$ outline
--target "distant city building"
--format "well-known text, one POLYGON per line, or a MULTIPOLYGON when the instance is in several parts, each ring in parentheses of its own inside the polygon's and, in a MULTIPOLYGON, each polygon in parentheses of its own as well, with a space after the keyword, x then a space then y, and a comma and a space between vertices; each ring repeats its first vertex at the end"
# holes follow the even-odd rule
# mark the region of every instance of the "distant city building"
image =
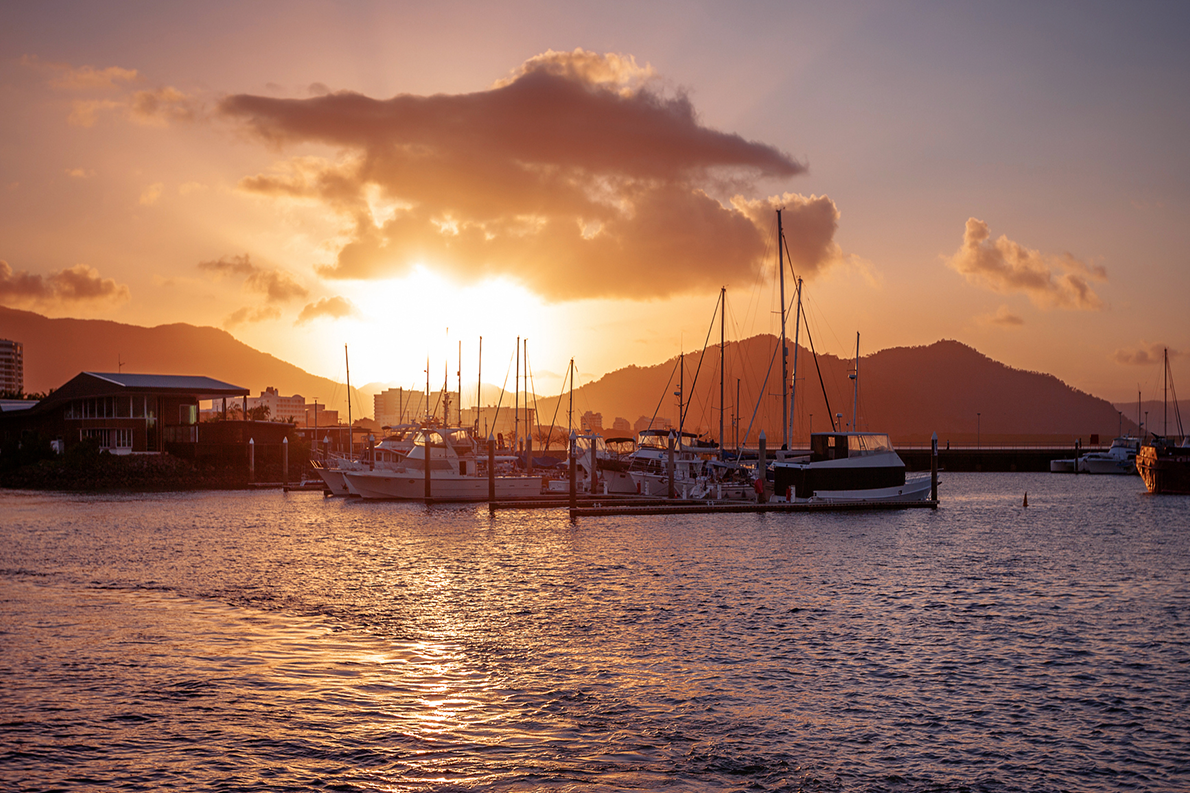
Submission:
POLYGON ((669 419, 661 417, 657 417, 653 419, 642 415, 633 426, 634 431, 638 433, 647 429, 669 429, 673 427, 672 423, 669 419))
POLYGON ((21 342, 9 340, 0 340, 0 390, 12 392, 23 392, 23 346, 21 342))
POLYGON ((381 426, 394 426, 419 422, 429 417, 436 417, 448 425, 462 424, 459 408, 460 402, 459 393, 442 390, 431 394, 427 404, 425 392, 400 388, 390 389, 374 395, 374 418, 381 426))
POLYGON ((305 421, 307 407, 304 399, 301 395, 281 396, 275 387, 267 387, 258 398, 249 397, 247 401, 249 410, 263 406, 269 407, 268 418, 275 421, 288 421, 292 419, 294 423, 300 424, 305 421))
POLYGON ((507 444, 511 444, 514 433, 518 430, 521 438, 526 437, 530 431, 536 429, 537 414, 534 408, 521 407, 517 412, 510 406, 503 406, 498 409, 494 406, 479 408, 467 408, 462 411, 461 427, 477 427, 479 437, 486 439, 490 433, 507 444))
POLYGON ((628 420, 622 417, 615 417, 612 428, 613 433, 619 436, 626 436, 632 433, 632 427, 628 420))
POLYGON ((339 412, 336 410, 328 410, 324 405, 315 403, 306 405, 303 418, 304 425, 307 427, 328 427, 337 426, 339 422, 339 412))
POLYGON ((590 411, 585 411, 580 418, 580 426, 583 432, 592 433, 599 433, 603 431, 602 420, 602 414, 590 411))

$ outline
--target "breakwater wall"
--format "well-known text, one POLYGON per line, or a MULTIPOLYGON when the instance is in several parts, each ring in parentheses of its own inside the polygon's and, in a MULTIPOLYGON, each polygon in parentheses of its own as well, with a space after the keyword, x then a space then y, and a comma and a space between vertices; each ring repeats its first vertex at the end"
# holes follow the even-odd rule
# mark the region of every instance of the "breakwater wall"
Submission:
MULTIPOLYGON (((1068 447, 985 448, 939 449, 939 469, 943 471, 962 472, 1049 472, 1051 461, 1055 459, 1071 459, 1075 457, 1075 449, 1068 447)), ((909 471, 930 471, 931 450, 927 448, 897 449, 897 451, 909 471)), ((1085 453, 1092 449, 1082 449, 1079 453, 1085 453)))

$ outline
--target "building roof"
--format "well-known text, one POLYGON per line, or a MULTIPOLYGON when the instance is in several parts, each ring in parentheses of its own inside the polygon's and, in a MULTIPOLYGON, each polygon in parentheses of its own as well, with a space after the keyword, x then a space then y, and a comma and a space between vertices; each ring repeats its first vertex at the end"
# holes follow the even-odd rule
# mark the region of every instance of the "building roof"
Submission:
POLYGON ((248 389, 204 376, 83 372, 82 374, 101 379, 124 390, 133 391, 164 391, 200 394, 208 398, 219 396, 246 396, 250 393, 248 389))

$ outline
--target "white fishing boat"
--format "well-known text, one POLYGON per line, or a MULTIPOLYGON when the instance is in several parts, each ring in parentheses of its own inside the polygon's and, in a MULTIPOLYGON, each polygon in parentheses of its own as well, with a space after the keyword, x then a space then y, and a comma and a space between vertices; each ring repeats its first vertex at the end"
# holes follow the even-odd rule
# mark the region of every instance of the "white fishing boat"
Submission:
MULTIPOLYGON (((405 457, 399 470, 346 470, 344 474, 347 484, 366 499, 427 500, 442 501, 486 501, 489 497, 489 477, 481 474, 469 430, 462 428, 426 428, 417 431, 412 438, 412 449, 405 457)), ((541 494, 542 482, 541 477, 496 475, 496 499, 502 500, 535 496, 541 494)))
MULTIPOLYGON (((638 435, 637 449, 628 457, 628 472, 638 494, 651 496, 667 496, 669 491, 669 448, 671 429, 650 429, 641 431, 638 435)), ((674 446, 674 491, 679 495, 686 493, 688 497, 702 497, 706 494, 710 485, 711 463, 718 455, 719 449, 716 443, 702 439, 694 433, 672 431, 674 446)))
POLYGON ((1141 445, 1139 438, 1128 436, 1122 436, 1114 439, 1108 450, 1103 452, 1090 452, 1080 457, 1077 462, 1079 473, 1104 474, 1138 474, 1135 461, 1141 445))
POLYGON ((340 496, 359 496, 345 476, 347 471, 365 471, 370 470, 397 471, 403 468, 405 457, 412 448, 412 437, 416 427, 411 426, 395 427, 393 433, 359 458, 334 454, 330 455, 326 461, 311 463, 332 494, 340 496))
POLYGON ((915 502, 929 500, 932 482, 929 474, 907 477, 904 463, 895 451, 887 434, 867 432, 812 433, 810 457, 799 460, 778 460, 771 464, 774 486, 774 502, 813 503, 915 502))

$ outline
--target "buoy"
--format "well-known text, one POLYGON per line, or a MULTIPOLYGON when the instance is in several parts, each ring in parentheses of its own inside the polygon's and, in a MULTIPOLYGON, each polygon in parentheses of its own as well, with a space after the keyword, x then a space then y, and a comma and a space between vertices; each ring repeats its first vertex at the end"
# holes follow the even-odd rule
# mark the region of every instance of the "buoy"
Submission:
POLYGON ((1024 495, 1024 497, 1023 506, 1027 508, 1028 506, 1027 490, 1024 495))

